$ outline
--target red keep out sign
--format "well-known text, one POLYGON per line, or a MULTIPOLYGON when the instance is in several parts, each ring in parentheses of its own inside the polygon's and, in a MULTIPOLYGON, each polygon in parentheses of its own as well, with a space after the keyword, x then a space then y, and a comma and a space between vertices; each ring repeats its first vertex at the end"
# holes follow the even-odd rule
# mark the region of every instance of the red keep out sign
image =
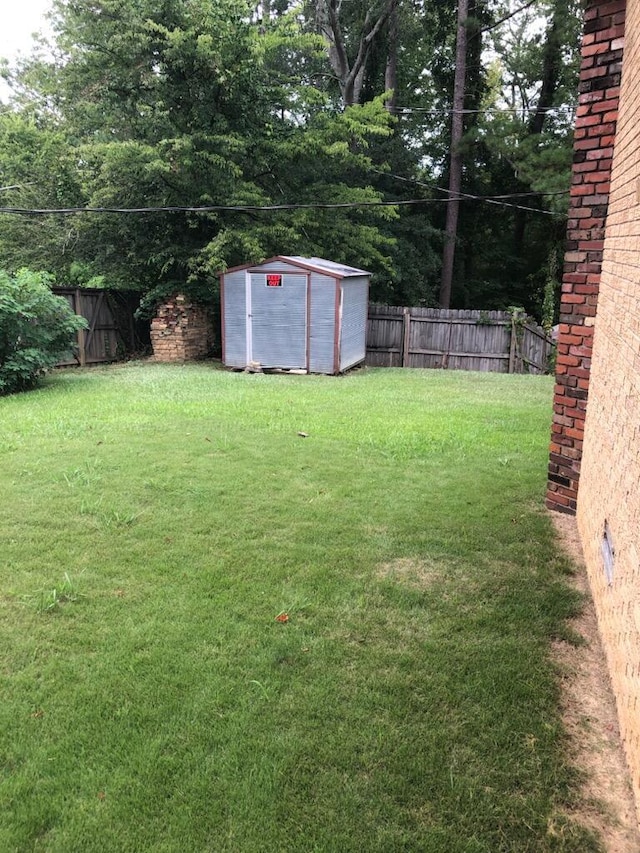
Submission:
POLYGON ((282 287, 282 274, 266 274, 266 287, 282 287))

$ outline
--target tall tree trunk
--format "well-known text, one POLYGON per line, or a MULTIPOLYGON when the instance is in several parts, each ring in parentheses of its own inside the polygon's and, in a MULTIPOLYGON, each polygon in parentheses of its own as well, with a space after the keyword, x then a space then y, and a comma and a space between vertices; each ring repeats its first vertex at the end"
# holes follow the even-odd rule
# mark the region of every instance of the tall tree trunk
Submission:
POLYGON ((388 111, 393 114, 395 110, 397 102, 397 70, 398 48, 398 0, 393 0, 389 17, 388 32, 388 41, 387 58, 385 70, 385 91, 391 91, 392 94, 386 105, 388 111))
MULTIPOLYGON (((464 134, 474 133, 478 126, 478 115, 486 89, 485 69, 482 60, 483 43, 482 32, 482 24, 487 18, 487 0, 468 0, 466 69, 464 109, 471 112, 465 112, 463 122, 464 134)), ((463 291, 464 307, 476 297, 469 284, 475 277, 478 264, 477 254, 478 250, 477 235, 483 214, 478 215, 478 206, 466 205, 460 210, 457 225, 457 238, 455 244, 455 266, 460 282, 465 284, 463 291)), ((473 193, 477 187, 478 174, 481 170, 480 164, 484 155, 484 144, 480 136, 474 152, 465 153, 465 164, 468 170, 465 177, 465 184, 473 193)))
POLYGON ((366 64, 373 43, 386 23, 397 0, 386 0, 377 18, 370 8, 365 16, 355 58, 350 61, 343 31, 339 20, 340 0, 318 0, 316 7, 316 25, 319 31, 329 42, 329 61, 338 80, 345 108, 360 102, 366 64))
POLYGON ((462 170, 462 159, 461 144, 463 133, 463 115, 466 75, 467 33, 468 0, 458 0, 456 55, 453 101, 449 185, 443 256, 441 285, 439 302, 441 307, 446 308, 450 306, 457 228, 462 170))

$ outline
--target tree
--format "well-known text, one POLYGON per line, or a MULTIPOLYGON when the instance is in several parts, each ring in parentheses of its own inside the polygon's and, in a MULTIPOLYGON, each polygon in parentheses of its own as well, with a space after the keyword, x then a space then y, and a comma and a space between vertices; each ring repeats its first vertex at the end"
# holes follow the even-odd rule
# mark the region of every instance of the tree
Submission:
POLYGON ((98 0, 58 1, 54 21, 61 60, 49 64, 39 61, 21 71, 19 102, 23 111, 43 114, 66 136, 75 164, 74 177, 85 205, 105 208, 160 208, 145 216, 83 215, 73 220, 77 235, 73 258, 95 274, 104 274, 109 282, 162 295, 176 288, 212 298, 213 274, 223 267, 283 251, 323 253, 379 269, 388 268, 388 240, 377 227, 395 215, 391 209, 349 212, 302 209, 266 215, 229 209, 255 206, 377 202, 381 197, 367 180, 370 140, 389 134, 389 116, 380 100, 334 112, 313 84, 321 45, 317 37, 304 33, 296 15, 281 10, 267 25, 250 22, 242 1, 172 0, 98 0), (208 212, 173 212, 167 207, 226 207, 208 212))
POLYGON ((316 19, 319 32, 327 39, 329 61, 338 81, 341 94, 345 107, 360 103, 367 64, 376 39, 380 37, 387 22, 397 8, 397 0, 378 0, 364 6, 358 2, 348 4, 351 18, 354 12, 361 19, 355 25, 357 35, 349 44, 341 18, 342 0, 316 0, 316 19))
POLYGON ((456 240, 459 203, 463 164, 461 146, 463 134, 463 113, 465 97, 467 53, 468 0, 458 0, 456 51, 451 130, 451 148, 449 172, 449 191, 447 208, 440 294, 440 306, 447 309, 450 303, 456 240))
MULTIPOLYGON (((5 111, 0 113, 0 199, 2 206, 29 209, 53 208, 80 205, 84 202, 72 149, 64 133, 51 122, 40 120, 26 112, 5 111)), ((76 222, 53 215, 35 215, 29 216, 3 215, 0 233, 0 268, 13 273, 23 267, 48 270, 63 280, 74 258, 79 235, 76 222)))
POLYGON ((562 211, 561 189, 567 186, 571 146, 570 113, 554 111, 571 103, 577 47, 575 0, 536 0, 523 11, 515 0, 466 0, 466 83, 453 103, 457 24, 454 5, 440 0, 404 4, 394 0, 275 0, 248 4, 241 0, 55 0, 53 60, 42 54, 11 73, 16 93, 10 116, 0 116, 0 168, 5 186, 20 185, 1 197, 8 207, 61 207, 158 208, 147 215, 84 214, 74 217, 8 218, 0 237, 0 255, 16 270, 23 254, 62 275, 81 268, 86 279, 102 275, 108 283, 158 295, 179 288, 211 299, 217 269, 281 253, 324 254, 374 271, 372 294, 393 302, 435 304, 439 292, 443 241, 455 252, 450 289, 451 304, 490 308, 519 303, 535 308, 558 227, 551 218, 495 204, 491 207, 466 197, 525 193, 526 206, 562 211), (456 236, 445 218, 457 209, 441 193, 451 178, 450 195, 461 197, 456 236), (466 115, 451 146, 451 116, 458 123, 461 92, 466 115), (174 212, 175 207, 210 207, 208 211, 174 212), (329 204, 364 206, 326 209, 329 204), (547 22, 541 38, 537 19, 547 22))
POLYGON ((44 273, 35 273, 24 269, 12 276, 0 270, 0 396, 33 388, 43 373, 57 363, 63 355, 73 348, 77 330, 86 326, 86 320, 74 314, 64 299, 53 295, 50 289, 51 277, 44 273))
POLYGON ((511 2, 502 8, 476 0, 469 9, 467 68, 475 70, 467 77, 464 132, 460 148, 463 164, 456 258, 453 277, 452 302, 455 306, 503 308, 511 304, 521 304, 534 314, 541 312, 547 255, 561 237, 572 150, 572 105, 576 99, 580 17, 572 0, 539 0, 537 4, 511 2), (549 45, 561 46, 561 63, 550 63, 549 45), (464 199, 476 196, 499 196, 491 206, 464 199), (550 87, 549 69, 555 67, 560 72, 556 83, 550 87), (541 116, 545 119, 539 133, 541 116))

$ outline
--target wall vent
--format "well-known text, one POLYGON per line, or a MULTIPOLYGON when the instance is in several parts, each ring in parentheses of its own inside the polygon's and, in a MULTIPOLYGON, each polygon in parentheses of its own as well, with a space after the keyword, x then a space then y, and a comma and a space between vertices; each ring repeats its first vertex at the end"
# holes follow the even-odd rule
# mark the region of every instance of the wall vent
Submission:
POLYGON ((604 564, 605 573, 608 585, 612 587, 614 574, 615 550, 608 521, 605 521, 603 537, 601 544, 601 548, 604 564))

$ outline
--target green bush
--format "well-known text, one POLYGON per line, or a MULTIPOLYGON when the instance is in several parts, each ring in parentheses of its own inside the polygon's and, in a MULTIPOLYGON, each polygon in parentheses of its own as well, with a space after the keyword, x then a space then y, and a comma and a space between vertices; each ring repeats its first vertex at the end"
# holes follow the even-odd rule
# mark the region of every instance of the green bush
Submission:
POLYGON ((0 269, 0 395, 31 389, 46 370, 55 365, 63 355, 74 347, 77 329, 86 327, 86 320, 75 315, 64 299, 53 294, 50 288, 52 280, 48 274, 22 269, 13 276, 0 269))

